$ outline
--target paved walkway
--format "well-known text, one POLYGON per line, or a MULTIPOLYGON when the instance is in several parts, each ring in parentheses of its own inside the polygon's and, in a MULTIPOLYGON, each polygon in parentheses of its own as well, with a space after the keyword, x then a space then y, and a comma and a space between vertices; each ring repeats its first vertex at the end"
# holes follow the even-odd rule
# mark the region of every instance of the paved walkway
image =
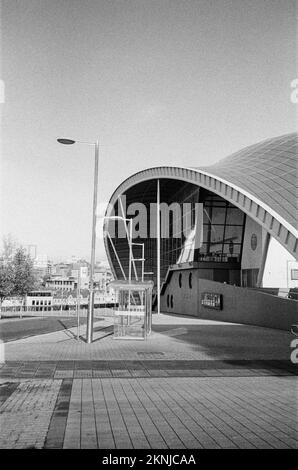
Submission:
POLYGON ((2 346, 2 362, 0 366, 0 448, 147 448, 198 448, 298 448, 297 411, 297 369, 290 361, 290 343, 293 338, 289 332, 239 325, 154 314, 153 335, 146 341, 129 341, 113 340, 111 322, 109 318, 95 324, 94 344, 90 345, 75 339, 76 328, 8 343, 2 346))
MULTIPOLYGON (((289 360, 290 352, 289 346, 293 337, 290 332, 237 324, 203 320, 194 318, 165 315, 153 315, 152 335, 145 341, 135 341, 113 340, 112 318, 108 317, 94 324, 94 342, 90 345, 82 341, 76 341, 77 330, 74 328, 6 343, 2 353, 2 361, 37 361, 100 360, 131 360, 140 359, 139 353, 153 354, 161 359, 180 360, 253 360, 289 360)), ((81 326, 80 334, 85 338, 85 326, 81 326)))

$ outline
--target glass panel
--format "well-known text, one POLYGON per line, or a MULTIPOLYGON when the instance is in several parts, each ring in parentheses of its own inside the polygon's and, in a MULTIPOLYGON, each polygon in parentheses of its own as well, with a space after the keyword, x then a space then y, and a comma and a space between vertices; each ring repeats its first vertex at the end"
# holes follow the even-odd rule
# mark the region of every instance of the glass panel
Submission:
POLYGON ((204 204, 216 206, 226 206, 226 201, 222 198, 221 197, 214 194, 210 194, 210 193, 205 197, 204 204))
POLYGON ((204 224, 203 227, 203 242, 207 242, 208 238, 208 233, 210 230, 210 225, 208 225, 204 224))
POLYGON ((228 255, 231 256, 236 256, 240 254, 241 250, 241 245, 237 245, 232 242, 228 243, 230 244, 224 244, 223 247, 223 252, 228 255))
POLYGON ((204 254, 207 253, 207 245, 205 242, 200 249, 199 252, 200 254, 204 254))
POLYGON ((204 203, 204 207, 211 207, 209 206, 216 207, 226 207, 226 202, 224 201, 217 201, 205 200, 204 203))
POLYGON ((227 216, 226 223, 231 225, 235 224, 238 225, 242 225, 244 221, 244 214, 240 209, 236 208, 228 208, 227 211, 227 216))
POLYGON ((225 215, 226 209, 223 207, 214 207, 212 211, 212 224, 224 224, 225 220, 225 215))
POLYGON ((242 241, 242 237, 243 227, 241 226, 226 226, 225 235, 225 242, 229 242, 232 241, 235 243, 241 243, 242 241))
POLYGON ((224 226, 222 225, 212 225, 211 228, 210 240, 212 245, 215 243, 221 243, 223 242, 224 226))
POLYGON ((206 224, 211 223, 211 217, 210 212, 211 214, 211 208, 204 205, 203 218, 203 223, 206 224))

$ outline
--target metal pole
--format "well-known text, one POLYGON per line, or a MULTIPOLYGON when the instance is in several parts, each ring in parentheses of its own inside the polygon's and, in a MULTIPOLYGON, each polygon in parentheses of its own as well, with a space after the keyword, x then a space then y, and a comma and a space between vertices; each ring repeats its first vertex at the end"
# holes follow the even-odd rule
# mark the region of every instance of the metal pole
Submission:
POLYGON ((133 257, 132 254, 132 219, 130 219, 129 224, 129 241, 128 239, 129 245, 129 282, 131 282, 131 267, 133 257))
POLYGON ((157 313, 160 314, 160 181, 158 178, 157 183, 157 313))
POLYGON ((107 231, 107 236, 109 239, 114 252, 120 268, 124 279, 126 280, 127 279, 121 263, 115 247, 111 237, 109 233, 107 231))
POLYGON ((144 282, 144 271, 145 257, 145 253, 144 242, 142 245, 142 282, 144 282))
POLYGON ((78 279, 77 292, 77 340, 79 340, 80 336, 80 292, 81 274, 81 267, 79 267, 78 279))
POLYGON ((98 170, 99 148, 99 141, 97 140, 95 144, 95 155, 94 178, 93 208, 92 234, 91 253, 90 281, 90 287, 89 302, 87 324, 87 343, 91 343, 93 336, 93 327, 94 305, 94 277, 95 257, 96 235, 96 217, 97 201, 98 179, 98 170))

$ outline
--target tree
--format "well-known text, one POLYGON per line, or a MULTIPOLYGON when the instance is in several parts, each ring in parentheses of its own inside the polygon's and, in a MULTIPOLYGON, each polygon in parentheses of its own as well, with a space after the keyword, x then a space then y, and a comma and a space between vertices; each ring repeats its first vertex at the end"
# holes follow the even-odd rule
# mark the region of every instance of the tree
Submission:
POLYGON ((35 288, 36 280, 34 273, 33 264, 32 260, 23 247, 17 247, 15 242, 12 241, 11 237, 7 237, 4 241, 4 248, 0 258, 0 312, 1 310, 1 306, 4 299, 9 296, 19 296, 23 298, 30 291, 35 288))
POLYGON ((0 266, 0 308, 4 299, 5 298, 11 295, 14 288, 14 277, 13 270, 11 264, 7 264, 1 263, 0 266))
POLYGON ((12 260, 13 278, 14 280, 13 295, 15 295, 23 297, 36 286, 36 279, 34 273, 33 266, 33 262, 29 255, 28 255, 23 247, 18 247, 14 255, 12 260))
POLYGON ((41 285, 44 287, 46 287, 47 280, 48 282, 51 278, 52 277, 48 274, 47 274, 42 277, 42 281, 41 285))

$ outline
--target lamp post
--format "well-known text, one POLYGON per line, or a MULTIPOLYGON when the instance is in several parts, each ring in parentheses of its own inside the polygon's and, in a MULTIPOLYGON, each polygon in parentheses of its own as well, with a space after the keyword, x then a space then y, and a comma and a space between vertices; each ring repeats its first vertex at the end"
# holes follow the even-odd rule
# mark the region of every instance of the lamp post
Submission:
POLYGON ((94 178, 93 203, 92 231, 91 250, 90 282, 89 297, 89 301, 87 321, 87 331, 86 338, 88 344, 92 343, 93 335, 94 302, 94 278, 95 258, 96 236, 96 217, 97 201, 98 179, 98 171, 99 149, 99 141, 93 142, 87 142, 71 140, 71 139, 60 138, 56 140, 62 144, 67 145, 71 145, 76 143, 90 145, 94 146, 95 150, 94 178))

